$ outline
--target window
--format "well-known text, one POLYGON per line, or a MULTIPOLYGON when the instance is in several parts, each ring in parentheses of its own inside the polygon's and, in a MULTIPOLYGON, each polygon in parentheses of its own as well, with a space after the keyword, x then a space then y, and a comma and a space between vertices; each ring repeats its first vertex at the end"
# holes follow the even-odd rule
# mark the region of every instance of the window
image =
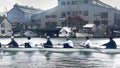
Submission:
POLYGON ((100 16, 100 13, 98 12, 94 12, 94 15, 92 16, 100 16))
POLYGON ((45 18, 50 18, 50 15, 46 15, 45 18))
POLYGON ((77 1, 72 1, 72 5, 77 5, 77 1))
POLYGON ((1 27, 5 27, 5 23, 3 23, 2 22, 1 27))
POLYGON ((67 5, 70 5, 70 2, 68 0, 67 5))
POLYGON ((41 22, 41 19, 38 19, 38 22, 41 22))
POLYGON ((84 3, 87 4, 88 2, 88 0, 84 0, 84 3))
POLYGON ((69 12, 67 12, 67 15, 71 15, 71 13, 69 12))
POLYGON ((54 15, 46 15, 45 18, 56 18, 58 16, 54 15))
POLYGON ((56 18, 58 16, 54 15, 51 15, 51 18, 56 18))
POLYGON ((84 21, 84 24, 88 24, 90 22, 88 21, 84 21))
POLYGON ((55 28, 57 26, 57 22, 46 22, 45 24, 47 28, 55 28))
POLYGON ((1 34, 5 34, 5 30, 1 30, 1 34))
POLYGON ((101 18, 108 18, 108 12, 104 12, 102 13, 101 14, 101 18))
POLYGON ((100 25, 100 21, 99 20, 95 20, 94 23, 95 25, 99 26, 100 25))
POLYGON ((55 27, 57 26, 57 22, 52 22, 52 27, 56 28, 55 27))
POLYGON ((8 32, 13 32, 10 30, 8 30, 8 32))
POLYGON ((66 5, 66 2, 61 2, 61 5, 66 5))
POLYGON ((77 16, 78 14, 78 12, 77 11, 73 11, 72 14, 72 16, 77 16))
POLYGON ((63 18, 66 17, 66 13, 64 12, 62 12, 61 14, 61 18, 62 16, 63 18))
POLYGON ((84 12, 84 16, 88 16, 89 14, 87 10, 85 11, 84 12))
POLYGON ((32 20, 31 20, 33 24, 34 22, 33 18, 32 20))
POLYGON ((45 24, 48 29, 50 26, 50 22, 46 22, 45 24))
POLYGON ((67 26, 67 23, 66 22, 62 22, 62 26, 67 26))
POLYGON ((102 19, 101 24, 108 25, 108 20, 103 20, 102 19))
POLYGON ((79 11, 79 14, 82 15, 82 11, 79 11))

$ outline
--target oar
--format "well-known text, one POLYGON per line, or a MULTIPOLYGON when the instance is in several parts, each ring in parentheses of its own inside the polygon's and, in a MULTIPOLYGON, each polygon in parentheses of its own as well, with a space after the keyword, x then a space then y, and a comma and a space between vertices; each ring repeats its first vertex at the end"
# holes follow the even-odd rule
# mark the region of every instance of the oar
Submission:
POLYGON ((1 58, 2 58, 4 53, 3 52, 3 47, 4 49, 3 44, 1 44, 0 53, 1 58))
POLYGON ((74 43, 74 46, 78 46, 81 47, 86 48, 86 46, 84 46, 79 43, 74 43))

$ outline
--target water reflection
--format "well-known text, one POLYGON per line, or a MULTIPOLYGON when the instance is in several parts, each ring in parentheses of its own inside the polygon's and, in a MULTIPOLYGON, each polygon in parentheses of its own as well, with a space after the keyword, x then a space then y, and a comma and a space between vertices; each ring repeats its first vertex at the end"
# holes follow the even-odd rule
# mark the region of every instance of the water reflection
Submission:
POLYGON ((26 51, 24 52, 26 56, 27 54, 28 57, 32 57, 36 52, 37 51, 26 51))
POLYGON ((107 54, 110 59, 113 60, 115 59, 116 55, 117 54, 107 54))
POLYGON ((46 59, 48 62, 51 58, 50 57, 52 53, 48 51, 47 50, 44 54, 46 58, 46 59))
POLYGON ((79 52, 79 55, 81 55, 87 58, 91 57, 92 53, 93 52, 79 52))
POLYGON ((109 54, 101 53, 85 52, 75 52, 69 53, 71 52, 65 53, 50 52, 48 51, 36 51, 20 52, 16 52, 12 51, 14 52, 1 52, 4 54, 0 54, 1 57, 2 55, 2 58, 0 58, 0 68, 119 68, 120 66, 120 62, 119 64, 120 59, 118 58, 120 58, 120 54, 109 54))

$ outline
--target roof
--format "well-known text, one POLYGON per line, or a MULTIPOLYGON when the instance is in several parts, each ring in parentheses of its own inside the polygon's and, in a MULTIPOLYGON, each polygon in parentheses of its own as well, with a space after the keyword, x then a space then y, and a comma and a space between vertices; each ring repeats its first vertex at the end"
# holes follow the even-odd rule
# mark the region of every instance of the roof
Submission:
POLYGON ((4 19, 5 18, 0 16, 0 25, 4 19))
POLYGON ((55 10, 57 10, 58 9, 58 6, 52 8, 45 11, 43 11, 41 13, 38 14, 35 14, 32 17, 39 16, 40 14, 44 14, 44 13, 49 15, 49 14, 54 14, 56 11, 55 10), (55 11, 55 12, 54 12, 55 11))
POLYGON ((54 7, 45 11, 45 12, 50 13, 54 13, 56 9, 57 11, 58 7, 57 5, 56 7, 54 7))
POLYGON ((94 0, 93 4, 99 6, 110 9, 114 9, 113 8, 112 6, 105 3, 100 0, 94 0))
POLYGON ((11 25, 11 23, 6 16, 0 16, 0 25, 2 23, 5 18, 11 25))
POLYGON ((27 13, 31 13, 36 14, 43 12, 43 10, 32 8, 34 7, 23 6, 15 4, 14 7, 16 7, 22 11, 27 13))
POLYGON ((95 24, 87 24, 82 27, 86 28, 90 28, 94 27, 95 24))

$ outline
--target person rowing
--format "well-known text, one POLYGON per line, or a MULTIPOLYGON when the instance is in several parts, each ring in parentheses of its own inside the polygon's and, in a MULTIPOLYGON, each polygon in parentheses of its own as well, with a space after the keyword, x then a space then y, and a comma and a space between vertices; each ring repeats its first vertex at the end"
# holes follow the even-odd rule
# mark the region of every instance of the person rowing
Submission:
POLYGON ((47 41, 48 42, 44 43, 43 47, 44 45, 44 48, 53 48, 53 44, 52 41, 51 41, 49 36, 47 36, 47 41))
POLYGON ((63 45, 63 48, 73 48, 73 44, 74 45, 72 41, 68 38, 67 37, 66 41, 60 44, 57 45, 63 45))
POLYGON ((105 48, 107 49, 116 49, 117 47, 116 43, 111 36, 109 39, 110 41, 107 43, 102 45, 107 47, 105 48))
POLYGON ((79 45, 85 48, 89 48, 93 47, 93 45, 91 41, 90 41, 88 36, 86 36, 86 41, 83 43, 79 45))
POLYGON ((29 40, 25 43, 25 48, 31 48, 32 46, 32 48, 36 47, 31 38, 31 37, 26 38, 29 40))
POLYGON ((17 42, 14 40, 14 36, 12 36, 11 39, 10 43, 8 43, 9 47, 12 48, 18 48, 19 47, 17 42))

